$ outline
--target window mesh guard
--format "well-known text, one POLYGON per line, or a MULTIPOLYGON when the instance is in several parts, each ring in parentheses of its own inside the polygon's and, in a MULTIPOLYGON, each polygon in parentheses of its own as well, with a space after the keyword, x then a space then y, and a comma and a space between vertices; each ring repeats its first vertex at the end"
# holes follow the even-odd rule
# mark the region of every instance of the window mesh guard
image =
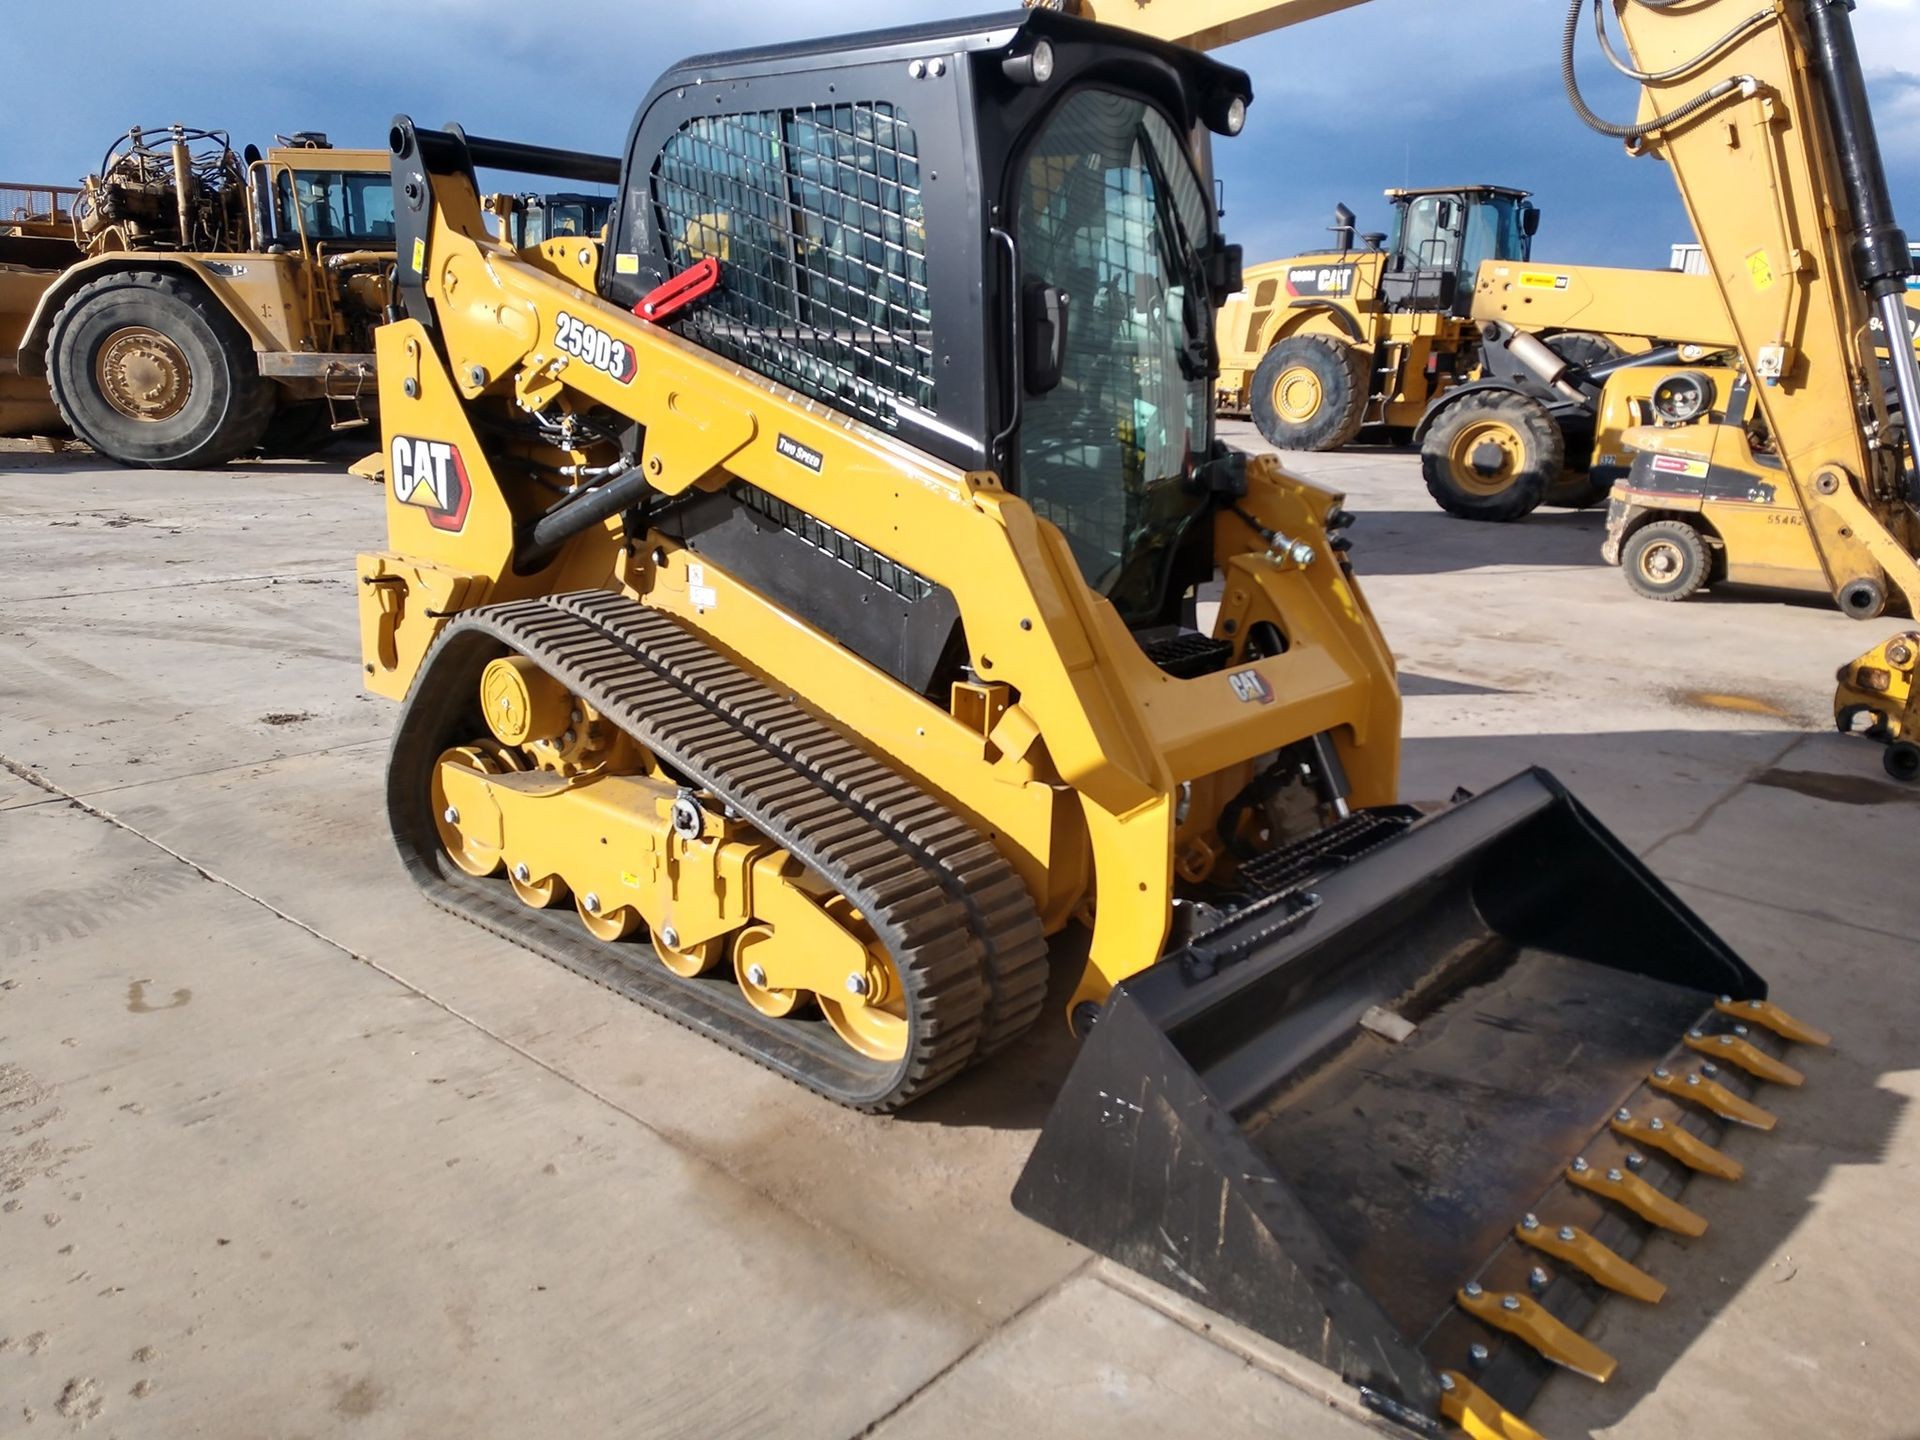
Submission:
POLYGON ((701 118, 688 123, 664 147, 652 176, 663 245, 676 275, 709 255, 721 262, 721 285, 708 302, 673 322, 677 331, 713 351, 803 393, 890 429, 897 425, 900 404, 931 412, 936 404, 919 159, 914 131, 887 103, 849 103, 701 118))

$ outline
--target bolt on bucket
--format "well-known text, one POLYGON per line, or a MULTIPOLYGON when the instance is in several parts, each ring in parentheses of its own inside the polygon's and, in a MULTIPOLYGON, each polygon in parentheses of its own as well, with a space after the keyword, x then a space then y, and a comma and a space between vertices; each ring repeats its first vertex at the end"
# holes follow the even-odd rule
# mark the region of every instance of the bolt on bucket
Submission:
POLYGON ((1316 837, 1276 891, 1227 915, 1115 991, 1077 1059, 1013 1193, 1017 1209, 1078 1242, 1332 1369, 1385 1407, 1449 1413, 1466 1398, 1521 1410, 1556 1364, 1604 1381, 1613 1360, 1577 1332, 1607 1295, 1652 1304, 1665 1288, 1631 1261, 1655 1228, 1700 1234, 1712 1195, 1679 1195, 1736 1178, 1740 1167, 1716 1147, 1725 1126, 1773 1124, 1750 1098, 1761 1081, 1798 1084, 1799 1074, 1776 1058, 1788 1040, 1827 1041, 1765 1002, 1766 984, 1547 773, 1534 769, 1428 819, 1409 811, 1362 813, 1349 822, 1361 844, 1316 837))

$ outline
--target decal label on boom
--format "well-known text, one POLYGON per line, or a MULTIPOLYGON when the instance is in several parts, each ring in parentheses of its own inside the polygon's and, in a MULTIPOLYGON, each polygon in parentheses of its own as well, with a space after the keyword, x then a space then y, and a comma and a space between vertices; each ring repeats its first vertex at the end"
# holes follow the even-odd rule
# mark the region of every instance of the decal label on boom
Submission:
POLYGON ((1520 276, 1520 285, 1524 288, 1557 290, 1563 291, 1570 287, 1570 275, 1551 272, 1523 271, 1520 276))
POLYGON ((1311 266, 1292 268, 1287 271, 1286 286, 1289 295, 1296 297, 1345 296, 1352 289, 1356 267, 1351 264, 1318 267, 1311 266))
POLYGON ((456 532, 463 528, 472 496, 472 486, 458 448, 450 443, 395 435, 391 445, 388 468, 395 499, 426 510, 429 523, 436 528, 456 532))
POLYGON ((631 383, 637 371, 637 360, 633 346, 566 312, 560 312, 556 319, 556 342, 559 349, 578 358, 623 384, 631 383))
POLYGON ((779 455, 800 464, 816 474, 821 473, 824 462, 823 454, 783 434, 778 434, 776 438, 776 450, 779 455))

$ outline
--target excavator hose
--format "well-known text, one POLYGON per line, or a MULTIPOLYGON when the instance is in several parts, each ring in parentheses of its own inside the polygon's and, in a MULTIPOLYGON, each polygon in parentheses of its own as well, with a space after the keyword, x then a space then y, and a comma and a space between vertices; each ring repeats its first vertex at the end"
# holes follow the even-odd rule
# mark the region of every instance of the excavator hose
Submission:
MULTIPOLYGON (((1597 132, 1633 143, 1658 130, 1687 118, 1731 93, 1745 89, 1753 83, 1750 77, 1730 75, 1676 108, 1647 121, 1631 125, 1619 125, 1599 117, 1587 105, 1579 89, 1575 65, 1575 51, 1580 16, 1586 0, 1571 0, 1562 36, 1561 69, 1563 88, 1574 111, 1582 121, 1597 132)), ((1750 20, 1707 51, 1669 73, 1684 73, 1702 63, 1745 31, 1750 20)), ((1653 8, 1661 8, 1652 0, 1636 0, 1653 8)), ((1594 0, 1597 20, 1602 0, 1594 0)))

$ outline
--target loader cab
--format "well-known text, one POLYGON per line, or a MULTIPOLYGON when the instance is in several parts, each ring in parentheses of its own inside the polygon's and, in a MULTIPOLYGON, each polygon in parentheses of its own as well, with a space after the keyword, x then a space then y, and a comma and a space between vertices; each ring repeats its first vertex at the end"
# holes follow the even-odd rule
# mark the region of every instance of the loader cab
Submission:
POLYGON ((604 228, 613 202, 611 197, 581 193, 561 192, 548 194, 527 194, 515 197, 508 226, 512 244, 518 249, 537 244, 549 239, 575 236, 596 237, 604 228))
POLYGON ((719 266, 714 292, 668 322, 682 336, 918 450, 966 470, 991 470, 1063 532, 1086 579, 1137 625, 1158 620, 1182 588, 1174 561, 1205 528, 1206 468, 1213 460, 1214 310, 1239 285, 1238 252, 1215 233, 1209 131, 1237 132, 1252 90, 1245 74, 1184 49, 1046 10, 689 60, 664 75, 635 118, 600 290, 623 307, 708 259, 719 266))
POLYGON ((262 164, 271 201, 264 240, 296 249, 391 249, 395 244, 396 223, 389 156, 382 151, 333 149, 321 143, 270 148, 262 164))
POLYGON ((1387 190, 1395 212, 1380 290, 1389 307, 1395 311, 1451 314, 1463 318, 1469 313, 1476 271, 1485 260, 1527 261, 1541 212, 1527 202, 1530 192, 1494 186, 1387 190))

